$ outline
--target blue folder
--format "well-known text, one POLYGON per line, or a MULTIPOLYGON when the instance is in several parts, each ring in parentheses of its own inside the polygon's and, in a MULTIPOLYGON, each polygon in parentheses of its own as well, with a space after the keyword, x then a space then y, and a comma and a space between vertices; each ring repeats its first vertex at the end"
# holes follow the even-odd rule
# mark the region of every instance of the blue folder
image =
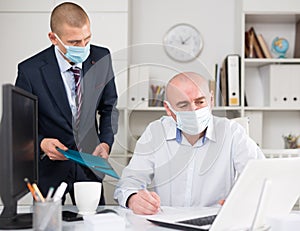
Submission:
POLYGON ((119 179, 119 177, 110 164, 107 160, 101 157, 86 153, 80 152, 73 150, 69 149, 65 151, 59 148, 56 149, 60 152, 69 159, 70 159, 82 165, 97 171, 99 171, 114 178, 119 179))

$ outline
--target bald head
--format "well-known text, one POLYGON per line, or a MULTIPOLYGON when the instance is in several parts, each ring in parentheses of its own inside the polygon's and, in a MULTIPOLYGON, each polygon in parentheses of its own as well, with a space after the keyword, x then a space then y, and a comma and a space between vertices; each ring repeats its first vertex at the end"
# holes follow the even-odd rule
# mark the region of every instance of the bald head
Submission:
POLYGON ((209 97, 210 93, 209 92, 209 85, 208 80, 196 73, 192 72, 185 72, 175 75, 168 83, 166 89, 166 100, 169 101, 173 101, 174 96, 181 92, 181 94, 185 94, 184 92, 188 93, 189 92, 194 91, 194 93, 196 93, 195 91, 202 92, 200 93, 206 97, 209 97))
POLYGON ((85 24, 89 23, 89 19, 88 16, 84 10, 78 5, 73 3, 67 2, 66 2, 56 6, 52 12, 50 22, 51 31, 59 35, 59 37, 62 33, 63 29, 62 29, 64 25, 67 25, 71 27, 75 27, 80 28, 84 26, 85 24))

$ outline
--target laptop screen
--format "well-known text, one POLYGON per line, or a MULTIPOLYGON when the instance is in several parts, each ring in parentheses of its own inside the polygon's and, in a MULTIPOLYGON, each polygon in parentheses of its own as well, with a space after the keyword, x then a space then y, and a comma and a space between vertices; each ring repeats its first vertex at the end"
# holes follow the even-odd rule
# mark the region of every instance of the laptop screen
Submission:
MULTIPOLYGON (((278 158, 274 159, 252 160, 248 163, 235 184, 221 209, 210 227, 210 231, 221 230, 243 229, 256 228, 268 225, 265 220, 265 218, 283 216, 288 215, 299 197, 300 189, 300 158, 278 158)), ((186 213, 186 208, 183 208, 181 217, 179 212, 173 215, 164 208, 164 213, 155 215, 148 217, 148 220, 160 225, 164 222, 167 224, 177 224, 184 227, 185 223, 177 223, 185 220, 196 218, 196 212, 197 208, 193 208, 194 215, 186 213)), ((198 208, 201 213, 199 217, 214 215, 210 209, 207 214, 203 208, 198 208)), ((192 226, 197 230, 206 230, 201 226, 192 226)), ((189 223, 185 227, 191 227, 189 223)), ((216 213, 216 208, 214 212, 216 213)))

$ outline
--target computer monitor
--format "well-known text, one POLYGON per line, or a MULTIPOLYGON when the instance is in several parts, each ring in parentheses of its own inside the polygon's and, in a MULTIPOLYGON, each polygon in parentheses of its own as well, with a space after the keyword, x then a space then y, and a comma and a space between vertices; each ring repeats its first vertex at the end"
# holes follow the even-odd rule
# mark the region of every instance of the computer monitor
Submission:
POLYGON ((17 214, 17 201, 29 191, 25 182, 24 183, 24 178, 28 178, 31 182, 37 182, 38 180, 38 122, 38 110, 37 97, 17 87, 10 84, 6 84, 2 86, 3 105, 3 110, 0 131, 0 194, 4 207, 0 216, 0 229, 15 229, 28 228, 32 227, 32 214, 17 214))

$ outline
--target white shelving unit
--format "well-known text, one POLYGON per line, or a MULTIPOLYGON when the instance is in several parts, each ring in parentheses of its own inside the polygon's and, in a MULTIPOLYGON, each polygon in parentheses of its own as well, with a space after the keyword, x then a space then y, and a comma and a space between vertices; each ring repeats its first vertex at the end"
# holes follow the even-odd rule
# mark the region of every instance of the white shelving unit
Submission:
POLYGON ((269 87, 266 83, 267 76, 262 70, 268 66, 273 65, 281 71, 282 75, 279 81, 271 78, 269 80, 273 87, 275 84, 276 89, 271 89, 279 98, 283 94, 293 91, 293 85, 300 83, 300 79, 295 78, 295 82, 284 81, 290 74, 288 65, 299 66, 300 71, 300 59, 293 58, 295 42, 296 23, 300 18, 300 5, 297 0, 293 0, 284 5, 279 0, 273 1, 244 0, 239 2, 240 8, 239 16, 241 20, 240 48, 241 60, 241 94, 246 96, 246 101, 242 99, 241 110, 241 116, 248 116, 250 119, 250 135, 260 146, 268 157, 273 157, 275 152, 277 156, 281 153, 286 156, 297 156, 294 150, 284 149, 284 141, 282 136, 289 134, 300 135, 300 90, 296 93, 297 95, 294 100, 296 103, 292 104, 287 102, 274 106, 270 98, 269 103, 264 92, 270 91, 269 87), (274 53, 272 59, 245 58, 244 54, 245 46, 245 33, 250 27, 254 27, 256 34, 262 34, 270 50, 271 44, 275 37, 285 37, 289 42, 289 48, 287 52, 287 58, 281 59, 277 58, 274 53))

